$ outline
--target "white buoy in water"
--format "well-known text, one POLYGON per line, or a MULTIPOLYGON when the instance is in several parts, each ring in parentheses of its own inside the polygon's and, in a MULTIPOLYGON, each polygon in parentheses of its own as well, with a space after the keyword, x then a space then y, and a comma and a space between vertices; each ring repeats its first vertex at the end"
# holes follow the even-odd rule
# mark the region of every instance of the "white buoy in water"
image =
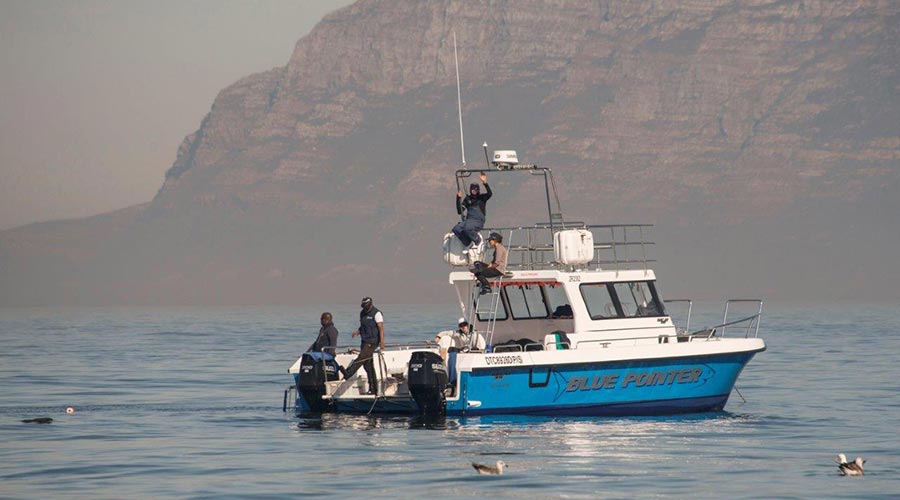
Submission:
POLYGON ((66 408, 66 413, 68 414, 72 414, 76 411, 75 410, 72 406, 66 408))

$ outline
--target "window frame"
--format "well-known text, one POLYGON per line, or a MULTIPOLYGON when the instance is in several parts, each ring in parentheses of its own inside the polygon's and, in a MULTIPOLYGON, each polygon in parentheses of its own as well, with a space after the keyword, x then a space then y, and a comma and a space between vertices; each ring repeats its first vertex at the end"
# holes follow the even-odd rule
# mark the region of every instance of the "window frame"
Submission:
POLYGON ((652 280, 637 280, 633 281, 624 281, 607 283, 617 307, 622 314, 621 318, 657 318, 667 316, 659 298, 652 280), (657 311, 657 315, 637 315, 637 309, 634 315, 630 315, 624 314, 625 310, 622 304, 621 298, 618 295, 615 285, 629 285, 633 283, 643 283, 647 284, 653 302, 657 311))
POLYGON ((592 321, 600 321, 614 319, 621 319, 629 317, 625 316, 611 283, 609 282, 595 282, 593 283, 581 283, 579 286, 579 290, 589 316, 592 321), (605 287, 612 303, 616 311, 617 316, 595 316, 592 312, 588 301, 584 294, 584 289, 586 286, 591 287, 597 287, 601 286, 605 287))
MULTIPOLYGON (((516 321, 549 319, 551 314, 545 293, 543 284, 536 283, 533 285, 503 285, 503 296, 509 307, 508 313, 511 318, 516 321), (508 289, 511 286, 515 287, 530 286, 536 286, 540 295, 542 304, 545 312, 545 316, 516 317, 515 313, 509 298, 508 289)), ((523 301, 527 309, 530 313, 530 309, 528 301, 523 292, 523 301)))
MULTIPOLYGON (((505 298, 502 293, 500 299, 500 304, 498 305, 497 314, 493 321, 495 322, 508 320, 511 316, 510 311, 506 303, 505 298), (499 316, 501 311, 505 314, 502 318, 499 316)), ((484 317, 479 313, 477 312, 476 303, 474 302, 470 305, 476 310, 476 319, 480 322, 488 322, 490 318, 484 317)))

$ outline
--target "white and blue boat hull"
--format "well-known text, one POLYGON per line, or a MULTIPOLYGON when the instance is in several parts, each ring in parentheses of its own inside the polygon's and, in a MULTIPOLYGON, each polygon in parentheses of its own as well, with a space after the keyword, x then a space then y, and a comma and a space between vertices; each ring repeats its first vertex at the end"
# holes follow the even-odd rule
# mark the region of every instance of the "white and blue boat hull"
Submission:
MULTIPOLYGON (((757 351, 672 358, 580 363, 564 365, 537 365, 502 368, 482 368, 460 373, 460 399, 447 401, 447 413, 453 415, 521 414, 553 416, 610 416, 659 415, 722 410, 741 371, 757 351)), ((506 356, 520 356, 522 352, 506 356)))

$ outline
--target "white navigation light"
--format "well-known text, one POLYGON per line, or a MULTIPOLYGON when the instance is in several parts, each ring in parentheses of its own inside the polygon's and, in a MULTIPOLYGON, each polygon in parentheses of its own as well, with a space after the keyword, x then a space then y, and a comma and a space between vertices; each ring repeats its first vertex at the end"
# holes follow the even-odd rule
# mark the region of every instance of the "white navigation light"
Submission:
POLYGON ((497 150, 499 151, 494 151, 492 164, 500 169, 509 169, 519 164, 516 151, 512 150, 497 150))

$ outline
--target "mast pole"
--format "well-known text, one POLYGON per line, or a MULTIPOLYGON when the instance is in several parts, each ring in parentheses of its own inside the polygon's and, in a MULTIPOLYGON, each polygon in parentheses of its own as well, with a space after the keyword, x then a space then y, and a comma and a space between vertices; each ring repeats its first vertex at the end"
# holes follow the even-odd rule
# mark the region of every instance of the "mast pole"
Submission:
POLYGON ((456 74, 457 93, 458 103, 458 114, 460 134, 461 156, 462 162, 462 166, 466 167, 462 118, 461 101, 460 80, 459 73, 456 34, 454 29, 453 34, 454 58, 456 74))

